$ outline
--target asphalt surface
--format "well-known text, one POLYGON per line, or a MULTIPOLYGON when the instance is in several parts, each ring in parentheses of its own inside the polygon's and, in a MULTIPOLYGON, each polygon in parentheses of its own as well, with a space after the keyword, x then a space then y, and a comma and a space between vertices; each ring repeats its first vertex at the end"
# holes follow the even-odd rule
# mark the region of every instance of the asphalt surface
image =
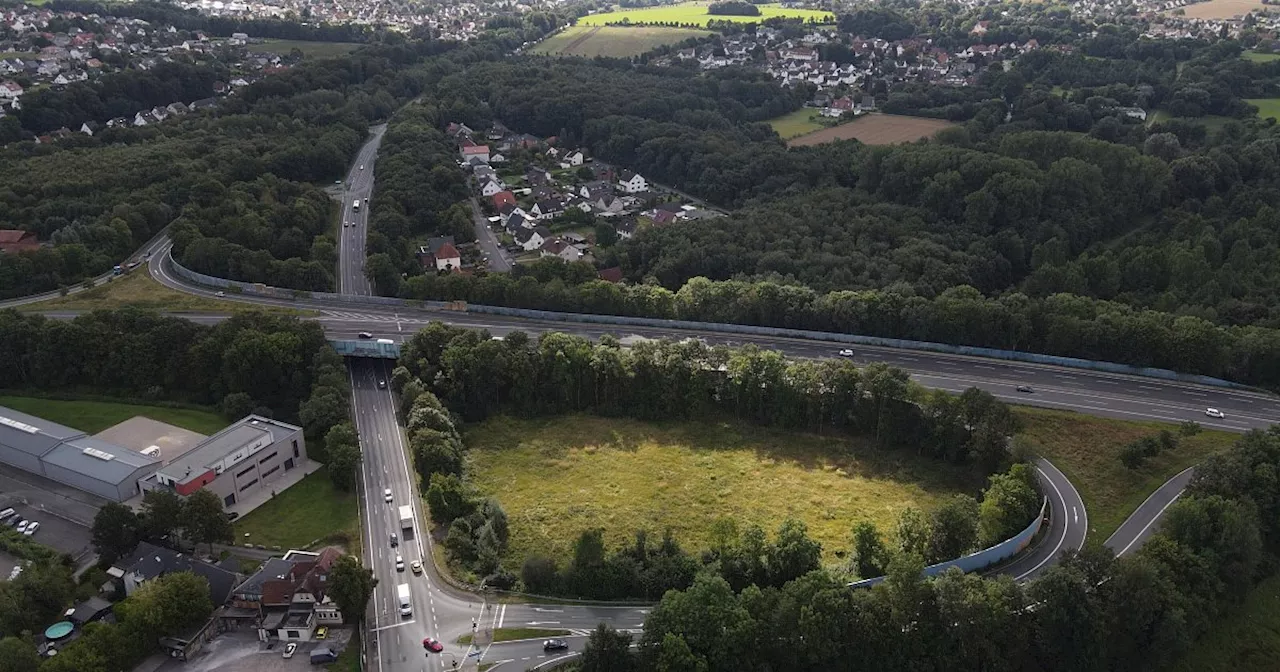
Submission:
POLYGON ((373 294, 371 285, 364 274, 365 244, 368 227, 368 201, 373 192, 374 161, 386 129, 385 123, 370 128, 371 138, 361 147, 345 181, 342 193, 342 221, 339 231, 339 266, 337 274, 339 293, 366 296, 373 294), (358 210, 352 207, 357 199, 362 204, 358 210))
POLYGON ((1083 547, 1088 533, 1088 518, 1082 498, 1066 476, 1047 460, 1041 458, 1035 461, 1038 476, 1050 505, 1048 527, 1040 534, 1040 540, 1034 548, 1020 556, 1013 562, 1002 567, 994 573, 1011 575, 1016 581, 1025 581, 1034 578, 1051 566, 1066 552, 1079 550, 1083 547))
POLYGON ((470 201, 477 244, 486 256, 487 268, 495 272, 510 272, 512 265, 507 254, 483 213, 476 198, 472 197, 470 201))
POLYGON ((1194 467, 1189 467, 1164 483, 1145 500, 1115 532, 1104 542, 1105 546, 1113 550, 1118 557, 1135 550, 1158 529, 1158 524, 1165 511, 1181 496, 1194 475, 1194 467))

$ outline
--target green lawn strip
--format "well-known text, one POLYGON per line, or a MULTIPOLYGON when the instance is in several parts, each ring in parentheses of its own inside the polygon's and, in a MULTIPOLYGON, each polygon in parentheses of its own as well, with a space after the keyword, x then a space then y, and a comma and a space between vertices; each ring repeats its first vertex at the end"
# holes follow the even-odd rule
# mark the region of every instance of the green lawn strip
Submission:
POLYGON ((573 415, 531 420, 500 417, 467 428, 468 470, 480 493, 496 495, 510 518, 511 538, 504 565, 517 572, 524 558, 533 553, 549 554, 564 567, 572 555, 572 544, 584 529, 602 527, 610 550, 633 542, 636 530, 645 529, 654 543, 669 529, 684 548, 694 554, 710 546, 714 525, 726 518, 741 529, 754 522, 772 534, 787 517, 805 521, 810 536, 823 544, 825 560, 834 561, 848 548, 851 526, 868 519, 889 536, 901 511, 909 505, 928 510, 958 491, 977 495, 984 479, 948 464, 916 456, 910 451, 878 449, 867 439, 845 436, 821 436, 756 427, 733 420, 647 423, 632 420, 573 415))
POLYGON ((307 548, 318 539, 322 545, 332 543, 346 547, 349 552, 356 553, 359 542, 359 523, 356 496, 339 490, 333 485, 325 468, 321 468, 234 523, 236 544, 261 544, 270 549, 279 546, 282 550, 307 548))
POLYGON ((248 44, 250 51, 272 53, 280 55, 288 55, 292 49, 296 48, 303 52, 305 58, 321 58, 341 56, 352 52, 363 45, 359 43, 307 41, 276 39, 267 39, 261 44, 248 44))
POLYGON ((135 306, 161 312, 215 312, 228 313, 252 311, 261 311, 294 314, 310 314, 315 312, 269 306, 263 306, 196 295, 178 291, 161 284, 140 268, 134 271, 78 293, 20 306, 19 310, 34 312, 54 310, 84 310, 111 309, 127 306, 135 306))
POLYGON ((1259 108, 1258 116, 1263 119, 1270 118, 1280 119, 1280 98, 1268 98, 1266 99, 1246 99, 1247 102, 1259 108))
MULTIPOLYGON (((493 631, 493 643, 530 639, 541 639, 555 637, 566 636, 570 634, 570 630, 562 629, 530 628, 498 628, 493 631)), ((472 643, 472 635, 468 634, 458 638, 458 643, 466 645, 472 643)))
POLYGON ((826 127, 813 119, 819 118, 819 110, 806 107, 773 119, 768 122, 784 141, 807 134, 812 132, 826 127))
POLYGON ((1241 55, 1241 57, 1247 60, 1264 63, 1280 59, 1280 54, 1270 53, 1261 53, 1254 51, 1244 51, 1241 55))
POLYGON ((0 396, 0 406, 4 406, 91 434, 96 433, 136 416, 143 416, 206 435, 210 435, 226 427, 229 423, 216 413, 206 410, 157 406, 90 400, 71 400, 21 396, 0 396))
MULTIPOLYGON (((325 669, 333 672, 361 672, 361 648, 360 644, 361 642, 359 630, 354 630, 351 638, 346 646, 339 654, 337 660, 325 669)), ((319 643, 323 645, 324 641, 319 643)))
POLYGON ((1244 604, 1235 608, 1224 617, 1215 621, 1211 629, 1195 642, 1189 652, 1175 665, 1170 668, 1174 672, 1274 672, 1280 659, 1280 575, 1273 575, 1256 586, 1250 593, 1244 604))
POLYGON ((1100 544, 1155 490, 1172 476, 1202 461, 1209 455, 1227 448, 1239 437, 1235 434, 1217 431, 1203 431, 1195 436, 1181 438, 1178 447, 1148 460, 1134 471, 1123 466, 1118 457, 1120 447, 1145 436, 1158 434, 1162 428, 1177 432, 1177 425, 1152 421, 1128 421, 1097 417, 1065 411, 1018 407, 1017 412, 1024 422, 1023 435, 1038 443, 1041 453, 1063 472, 1078 490, 1085 504, 1089 521, 1088 543, 1100 544))

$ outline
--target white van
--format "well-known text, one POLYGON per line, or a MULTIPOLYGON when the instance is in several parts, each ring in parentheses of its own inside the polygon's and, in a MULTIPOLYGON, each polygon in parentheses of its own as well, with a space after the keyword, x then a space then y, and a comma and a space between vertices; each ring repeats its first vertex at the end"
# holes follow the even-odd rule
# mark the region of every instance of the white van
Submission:
POLYGON ((407 617, 412 615, 412 611, 410 587, 407 583, 398 584, 397 591, 398 599, 400 607, 399 612, 402 617, 407 617))

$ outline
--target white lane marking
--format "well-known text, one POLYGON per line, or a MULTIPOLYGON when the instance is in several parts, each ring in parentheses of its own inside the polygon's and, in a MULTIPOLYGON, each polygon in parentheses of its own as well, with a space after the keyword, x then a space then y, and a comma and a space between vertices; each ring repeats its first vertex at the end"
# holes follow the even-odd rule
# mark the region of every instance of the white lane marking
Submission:
POLYGON ((1138 385, 1137 387, 1141 389, 1153 391, 1161 391, 1164 389, 1162 388, 1144 385, 1138 385))
POLYGON ((1061 374, 1054 374, 1054 377, 1061 379, 1070 380, 1074 380, 1076 376, 1061 374))
POLYGON ((562 613, 565 611, 562 609, 555 609, 535 607, 534 606, 533 611, 543 613, 562 613))
MULTIPOLYGON (((997 367, 993 366, 979 364, 975 364, 974 367, 983 369, 992 370, 998 370, 997 367)), ((950 368, 958 368, 953 365, 948 364, 947 367, 950 368)))
POLYGON ((410 619, 412 620, 404 621, 389 625, 374 628, 371 630, 375 632, 397 628, 409 625, 416 623, 416 619, 410 619))
POLYGON ((1073 506, 1072 509, 1073 513, 1073 517, 1075 524, 1079 524, 1079 518, 1078 511, 1077 507, 1073 506))
MULTIPOLYGON (((1062 534, 1051 553, 1049 554, 1029 570, 1014 578, 1016 581, 1020 581, 1037 570, 1055 557, 1065 542, 1068 530, 1068 526, 1064 525, 1062 534)), ((1037 466, 1037 471, 1043 475, 1055 492, 1059 501, 1061 501, 1065 510, 1066 503, 1056 483, 1045 473, 1043 469, 1037 466)))
POLYGON ((1165 511, 1185 493, 1185 488, 1169 500, 1157 513, 1138 533, 1123 549, 1116 553, 1117 557, 1121 556, 1131 548, 1153 524, 1161 518, 1165 511))
POLYGON ((505 620, 505 613, 507 608, 506 604, 502 605, 499 617, 498 616, 497 628, 501 629, 505 620))

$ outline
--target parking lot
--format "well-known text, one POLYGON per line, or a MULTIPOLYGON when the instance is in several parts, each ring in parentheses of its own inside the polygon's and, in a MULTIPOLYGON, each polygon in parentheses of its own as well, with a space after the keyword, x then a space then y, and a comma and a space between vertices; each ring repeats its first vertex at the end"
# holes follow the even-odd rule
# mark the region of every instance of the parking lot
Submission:
POLYGON ((317 669, 310 666, 309 655, 312 650, 326 646, 338 653, 350 642, 351 630, 347 628, 330 629, 329 639, 317 642, 300 642, 291 659, 282 658, 286 643, 277 643, 270 651, 257 639, 255 631, 248 630, 225 633, 208 643, 203 650, 189 662, 169 661, 156 672, 278 672, 317 669))
MULTIPOLYGON (((39 522, 40 525, 32 540, 78 558, 91 552, 91 532, 89 528, 59 517, 48 511, 0 495, 0 509, 13 508, 21 518, 39 522)), ((8 577, 7 570, 2 576, 8 577)))

